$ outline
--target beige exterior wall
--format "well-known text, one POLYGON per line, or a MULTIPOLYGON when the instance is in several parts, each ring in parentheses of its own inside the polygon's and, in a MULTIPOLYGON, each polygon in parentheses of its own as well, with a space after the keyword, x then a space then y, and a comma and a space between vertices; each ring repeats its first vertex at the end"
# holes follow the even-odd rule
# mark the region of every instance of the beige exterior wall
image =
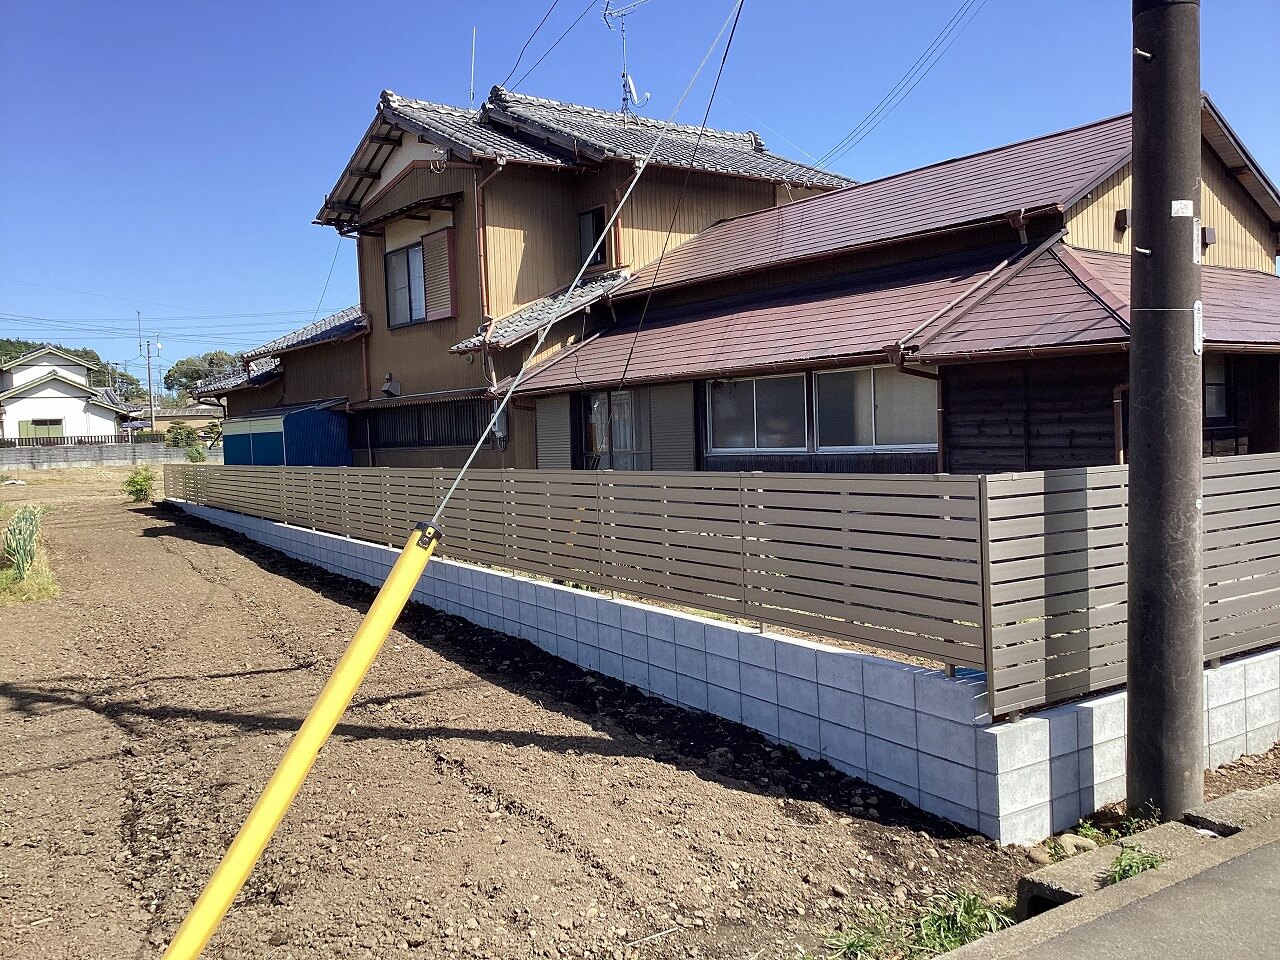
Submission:
POLYGON ((281 403, 290 404, 344 397, 352 401, 364 399, 364 379, 361 340, 356 339, 335 343, 324 344, 286 353, 280 359, 284 367, 284 388, 281 403))
POLYGON ((283 403, 283 393, 284 387, 281 377, 263 385, 232 391, 226 395, 225 402, 228 418, 245 416, 254 412, 279 406, 283 403))
MULTIPOLYGON (((1223 164, 1206 144, 1202 152, 1201 225, 1216 228, 1218 242, 1204 249, 1203 262, 1207 265, 1254 269, 1274 273, 1276 269, 1274 236, 1266 216, 1240 185, 1231 178, 1223 164)), ((1130 252, 1132 230, 1115 231, 1115 211, 1132 208, 1132 181, 1130 167, 1126 166, 1099 185, 1090 195, 1067 210, 1064 223, 1069 231, 1067 241, 1076 246, 1126 254, 1130 252)))
POLYGON ((580 263, 577 257, 577 211, 573 187, 574 175, 564 171, 536 167, 510 165, 485 187, 486 256, 488 271, 489 314, 496 318, 504 317, 523 305, 544 296, 569 282, 580 263))

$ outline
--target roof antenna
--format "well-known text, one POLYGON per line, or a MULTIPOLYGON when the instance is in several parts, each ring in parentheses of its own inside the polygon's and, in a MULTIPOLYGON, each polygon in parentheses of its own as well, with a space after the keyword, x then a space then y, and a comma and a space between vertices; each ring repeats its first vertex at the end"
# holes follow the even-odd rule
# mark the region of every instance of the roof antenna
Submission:
POLYGON ((475 89, 475 73, 476 51, 476 37, 477 27, 473 25, 471 49, 471 63, 469 93, 469 104, 474 109, 475 89))
POLYGON ((627 16, 650 0, 637 0, 622 7, 611 8, 612 0, 606 0, 602 13, 602 19, 608 29, 613 30, 613 21, 618 21, 622 51, 622 67, 621 78, 622 96, 621 111, 624 118, 636 115, 633 108, 643 108, 649 101, 651 94, 647 92, 642 96, 637 94, 634 80, 628 70, 625 22, 627 16))

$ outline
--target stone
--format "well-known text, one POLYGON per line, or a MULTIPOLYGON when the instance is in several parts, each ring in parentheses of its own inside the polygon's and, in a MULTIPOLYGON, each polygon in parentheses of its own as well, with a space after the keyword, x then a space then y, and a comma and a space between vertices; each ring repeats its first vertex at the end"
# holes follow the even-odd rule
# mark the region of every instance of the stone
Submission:
POLYGON ((1037 846, 1029 849, 1027 855, 1028 860, 1037 865, 1047 865, 1053 862, 1052 854, 1042 846, 1037 846))
POLYGON ((1070 833, 1065 833, 1058 837, 1058 842, 1068 856, 1074 856, 1097 848, 1097 843, 1093 840, 1070 833))

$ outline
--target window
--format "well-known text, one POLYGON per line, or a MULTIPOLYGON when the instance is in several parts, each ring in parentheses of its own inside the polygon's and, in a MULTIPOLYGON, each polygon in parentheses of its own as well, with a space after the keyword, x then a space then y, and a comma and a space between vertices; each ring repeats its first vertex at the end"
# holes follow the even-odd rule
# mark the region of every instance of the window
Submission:
POLYGON ((808 445, 805 374, 783 376, 713 381, 708 384, 708 415, 711 450, 725 452, 758 450, 805 451, 808 445))
POLYGON ((607 264, 607 242, 603 243, 593 252, 593 248, 605 229, 605 209, 601 207, 579 214, 578 221, 580 252, 580 259, 588 262, 589 267, 607 264))
POLYGON ((647 390, 584 393, 580 398, 580 469, 650 470, 648 403, 647 390))
POLYGON ((426 321, 422 244, 418 243, 386 254, 385 265, 388 326, 392 328, 426 321))
POLYGON ((492 402, 484 398, 465 398, 418 405, 365 411, 352 415, 349 420, 349 437, 353 449, 400 447, 432 447, 469 446, 475 444, 492 415, 492 402))
POLYGON ((937 442, 936 386, 933 381, 910 375, 889 367, 815 373, 817 437, 818 450, 837 450, 884 447, 935 447, 937 442))
POLYGON ((1204 386, 1204 416, 1206 421, 1224 422, 1229 420, 1230 412, 1227 367, 1226 357, 1222 354, 1205 354, 1203 378, 1204 386))
POLYGON ((60 437, 64 436, 62 419, 35 419, 27 421, 19 421, 19 435, 23 438, 37 438, 60 437))

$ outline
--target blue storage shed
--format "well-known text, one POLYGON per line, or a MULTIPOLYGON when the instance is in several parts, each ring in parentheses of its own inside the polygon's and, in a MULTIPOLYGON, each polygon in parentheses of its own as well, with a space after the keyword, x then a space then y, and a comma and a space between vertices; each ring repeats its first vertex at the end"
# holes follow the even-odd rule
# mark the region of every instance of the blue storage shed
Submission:
POLYGON ((350 466, 352 462, 346 415, 339 407, 344 401, 325 401, 255 411, 251 414, 222 421, 224 463, 233 465, 302 466, 350 466))

